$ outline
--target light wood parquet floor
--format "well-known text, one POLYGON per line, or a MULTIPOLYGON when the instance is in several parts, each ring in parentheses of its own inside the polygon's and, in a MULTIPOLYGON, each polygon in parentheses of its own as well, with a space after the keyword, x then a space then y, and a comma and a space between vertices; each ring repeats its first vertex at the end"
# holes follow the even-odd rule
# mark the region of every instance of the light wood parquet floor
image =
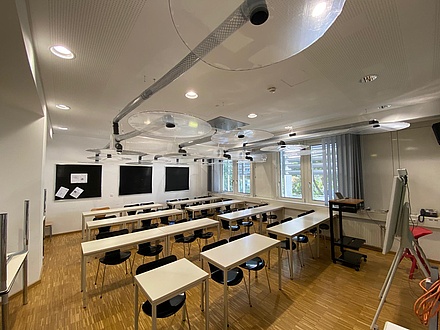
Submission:
MULTIPOLYGON (((321 257, 312 259, 309 248, 305 247, 305 266, 301 268, 296 256, 294 280, 289 280, 287 254, 283 254, 282 291, 277 290, 277 258, 275 249, 271 254, 272 264, 269 273, 272 293, 268 288, 264 271, 260 271, 257 279, 251 274, 251 293, 253 308, 248 305, 244 283, 229 289, 230 329, 312 329, 323 330, 368 329, 373 318, 379 302, 378 295, 392 260, 394 254, 383 255, 377 251, 360 249, 368 255, 368 262, 362 263, 360 271, 331 263, 329 241, 325 246, 321 239, 321 257)), ((133 306, 134 290, 130 274, 125 274, 124 265, 107 267, 103 298, 99 297, 102 269, 98 278, 98 286, 93 286, 98 260, 90 259, 87 274, 87 283, 89 298, 87 309, 83 309, 80 288, 81 233, 70 233, 45 239, 45 252, 41 282, 28 289, 29 304, 22 306, 22 297, 20 293, 10 299, 10 328, 15 330, 44 329, 133 329, 133 306)), ((423 275, 419 272, 412 281, 408 279, 410 262, 406 260, 400 264, 378 323, 381 330, 387 320, 413 330, 424 329, 413 312, 413 303, 423 292, 417 285, 423 275)), ((223 289, 221 285, 210 281, 210 329, 221 329, 223 313, 223 289)), ((197 287, 187 291, 187 304, 192 329, 204 329, 204 317, 199 307, 201 290, 197 287)), ((181 321, 181 312, 174 316, 158 320, 158 329, 188 329, 188 324, 181 321)), ((151 329, 151 319, 141 312, 139 329, 151 329)), ((187 258, 199 265, 197 244, 193 243, 191 254, 187 258)), ((183 247, 177 243, 172 251, 179 258, 183 258, 183 247)), ((142 258, 137 255, 135 267, 141 264, 142 258)), ((222 231, 222 237, 226 237, 229 233, 222 231)), ((313 245, 315 240, 310 236, 313 245)))

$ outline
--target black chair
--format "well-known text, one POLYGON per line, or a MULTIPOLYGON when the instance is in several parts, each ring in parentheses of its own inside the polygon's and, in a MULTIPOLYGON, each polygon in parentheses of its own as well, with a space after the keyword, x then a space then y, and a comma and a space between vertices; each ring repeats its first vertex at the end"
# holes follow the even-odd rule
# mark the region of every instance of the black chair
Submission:
POLYGON ((298 257, 300 252, 301 252, 301 258, 299 258, 301 266, 303 267, 305 265, 304 260, 304 253, 302 245, 304 244, 308 244, 312 257, 313 258, 314 258, 312 249, 310 243, 309 238, 304 234, 300 234, 298 235, 293 237, 292 240, 296 242, 298 246, 298 257))
MULTIPOLYGON (((207 243, 208 239, 212 238, 214 237, 214 233, 209 231, 208 232, 204 232, 203 229, 199 229, 194 231, 194 236, 196 237, 198 244, 199 248, 199 252, 201 251, 201 247, 200 240, 203 239, 205 240, 205 246, 207 243)), ((215 237, 214 240, 215 242, 215 237)))
MULTIPOLYGON (((131 266, 131 273, 133 272, 132 271, 136 256, 138 254, 142 256, 142 263, 144 263, 144 258, 147 257, 153 257, 158 256, 162 251, 163 253, 163 247, 161 244, 151 245, 150 241, 145 243, 142 243, 138 245, 138 249, 135 254, 132 261, 131 266)), ((151 228, 149 228, 143 227, 132 230, 133 233, 150 229, 151 228)))
MULTIPOLYGON (((237 221, 237 225, 242 226, 245 228, 246 228, 246 232, 249 233, 249 230, 251 226, 252 228, 254 224, 253 221, 249 220, 246 220, 240 219, 238 220, 237 221)), ((255 229, 254 227, 254 231, 255 233, 255 229)))
POLYGON ((286 218, 282 220, 281 219, 281 223, 283 223, 293 220, 293 218, 292 217, 288 217, 286 218))
MULTIPOLYGON (((255 275, 256 279, 258 277, 257 272, 262 269, 265 268, 266 274, 269 290, 270 293, 271 291, 270 283, 269 279, 266 265, 265 261, 261 258, 259 257, 255 257, 239 265, 242 268, 248 270, 248 280, 249 290, 247 290, 248 294, 250 308, 252 306, 250 297, 250 271, 255 271, 255 275)), ((248 232, 246 233, 240 234, 229 238, 229 242, 231 242, 242 238, 250 235, 248 232)))
MULTIPOLYGON (((166 301, 161 303, 156 306, 156 318, 165 318, 175 314, 184 306, 184 315, 189 316, 187 312, 185 303, 186 299, 186 294, 184 292, 166 301)), ((177 257, 175 255, 171 255, 164 258, 159 259, 142 265, 138 267, 136 271, 136 276, 143 273, 176 261, 177 257)), ((152 306, 149 301, 145 301, 141 306, 144 313, 151 317, 152 317, 152 306)))
MULTIPOLYGON (((104 256, 99 259, 98 267, 95 279, 95 284, 96 286, 100 265, 101 263, 104 264, 104 268, 102 282, 100 298, 102 298, 103 289, 106 267, 108 265, 118 265, 124 262, 126 269, 126 274, 128 273, 127 268, 126 261, 131 257, 131 252, 129 251, 122 252, 118 249, 112 251, 106 252, 104 256)), ((101 233, 99 239, 101 239, 127 234, 129 229, 123 229, 121 230, 101 233)))
MULTIPOLYGON (((243 279, 245 281, 244 277, 243 272, 240 267, 235 267, 227 272, 227 287, 238 285, 243 279)), ((220 269, 214 265, 208 263, 212 280, 220 284, 224 285, 224 272, 220 269)), ((228 243, 227 239, 223 239, 207 245, 202 248, 202 252, 207 251, 211 249, 228 243)), ((247 286, 244 282, 246 290, 247 292, 247 286)), ((202 267, 203 269, 203 263, 202 267)), ((202 261, 203 262, 203 258, 202 261)))
MULTIPOLYGON (((175 243, 182 243, 184 248, 184 256, 186 253, 185 248, 185 244, 188 244, 189 253, 187 254, 190 255, 190 253, 191 243, 195 241, 196 240, 196 236, 193 234, 185 236, 184 234, 176 234, 178 235, 174 235, 174 241, 172 244, 170 253, 172 253, 172 250, 175 243)), ((177 221, 176 220, 176 224, 189 221, 186 219, 182 219, 177 221)))
MULTIPOLYGON (((98 233, 96 237, 96 239, 100 239, 98 237, 101 233, 110 232, 111 226, 104 226, 106 227, 102 227, 98 228, 98 233)), ((116 215, 110 215, 108 216, 100 217, 96 217, 92 220, 95 221, 103 220, 107 219, 116 218, 116 215)))
POLYGON ((222 218, 221 222, 222 224, 222 228, 227 230, 230 231, 234 232, 240 230, 240 225, 230 225, 230 222, 227 220, 223 220, 222 218))
MULTIPOLYGON (((189 205, 186 203, 182 204, 180 204, 180 208, 181 210, 185 210, 185 208, 189 205)), ((189 198, 183 198, 179 199, 179 201, 182 201, 189 200, 189 198)))
POLYGON ((160 224, 165 225, 169 225, 169 219, 168 221, 169 217, 167 216, 163 216, 161 217, 160 218, 160 224))
MULTIPOLYGON (((292 244, 292 250, 295 250, 296 248, 296 244, 289 239, 286 239, 282 241, 281 242, 280 246, 282 250, 283 248, 283 252, 286 251, 290 251, 290 244, 292 244)), ((274 222, 269 224, 267 224, 267 228, 269 228, 277 225, 280 223, 277 221, 274 222)), ((274 239, 278 239, 276 234, 268 233, 269 237, 273 238, 274 239)), ((290 272, 291 270, 290 254, 288 253, 287 253, 288 257, 289 268, 290 272)))
MULTIPOLYGON (((126 212, 128 216, 129 215, 135 215, 137 212, 137 210, 133 210, 135 211, 128 211, 126 212)), ((135 206, 139 206, 140 204, 138 203, 136 204, 130 204, 124 205, 124 208, 129 207, 135 206)))
MULTIPOLYGON (((150 208, 147 208, 143 209, 137 212, 138 214, 147 213, 151 212, 153 210, 150 208)), ((154 201, 150 201, 152 202, 139 203, 140 206, 149 205, 155 204, 154 203, 154 201)))

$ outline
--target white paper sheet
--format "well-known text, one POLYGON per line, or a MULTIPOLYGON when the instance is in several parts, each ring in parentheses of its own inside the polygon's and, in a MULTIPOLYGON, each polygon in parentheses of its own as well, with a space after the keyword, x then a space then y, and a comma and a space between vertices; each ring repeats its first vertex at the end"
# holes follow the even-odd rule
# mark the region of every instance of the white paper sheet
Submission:
POLYGON ((76 183, 87 183, 88 179, 88 174, 86 173, 72 173, 70 178, 70 182, 71 184, 76 183))
POLYGON ((78 187, 76 187, 70 194, 70 196, 75 197, 73 198, 78 198, 84 190, 78 187))
POLYGON ((64 198, 67 193, 69 190, 68 188, 61 186, 56 193, 55 196, 59 198, 64 198))

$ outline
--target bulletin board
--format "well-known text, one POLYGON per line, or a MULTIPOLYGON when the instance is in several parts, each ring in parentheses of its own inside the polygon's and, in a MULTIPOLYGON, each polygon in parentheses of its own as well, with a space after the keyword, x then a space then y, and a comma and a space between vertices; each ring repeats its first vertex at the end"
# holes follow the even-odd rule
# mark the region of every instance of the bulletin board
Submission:
POLYGON ((55 197, 54 195, 55 200, 77 199, 88 198, 101 197, 102 177, 102 165, 95 165, 65 164, 67 165, 56 164, 55 197))

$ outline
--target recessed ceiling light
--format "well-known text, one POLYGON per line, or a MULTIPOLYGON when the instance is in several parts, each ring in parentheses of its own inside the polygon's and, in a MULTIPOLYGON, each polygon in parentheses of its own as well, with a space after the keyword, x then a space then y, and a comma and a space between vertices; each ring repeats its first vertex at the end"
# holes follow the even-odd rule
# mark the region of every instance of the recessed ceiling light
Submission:
POLYGON ((63 104, 58 104, 57 103, 56 108, 63 110, 67 110, 72 109, 68 106, 63 104))
POLYGON ((67 127, 55 126, 54 129, 61 130, 68 130, 68 128, 67 127))
POLYGON ((377 108, 380 110, 386 109, 391 107, 391 104, 385 104, 387 105, 382 105, 377 108))
POLYGON ((186 97, 190 99, 194 99, 198 98, 198 94, 196 92, 192 91, 188 91, 185 95, 186 97))
POLYGON ((61 58, 66 59, 73 59, 75 56, 72 51, 65 47, 60 45, 56 45, 51 47, 50 46, 50 51, 55 55, 61 58))
POLYGON ((248 118, 251 118, 252 119, 257 117, 257 114, 253 113, 249 113, 251 114, 248 114, 248 118))
POLYGON ((360 83, 364 83, 371 82, 377 79, 378 77, 378 75, 374 74, 370 74, 368 75, 367 75, 363 77, 359 80, 360 83))

